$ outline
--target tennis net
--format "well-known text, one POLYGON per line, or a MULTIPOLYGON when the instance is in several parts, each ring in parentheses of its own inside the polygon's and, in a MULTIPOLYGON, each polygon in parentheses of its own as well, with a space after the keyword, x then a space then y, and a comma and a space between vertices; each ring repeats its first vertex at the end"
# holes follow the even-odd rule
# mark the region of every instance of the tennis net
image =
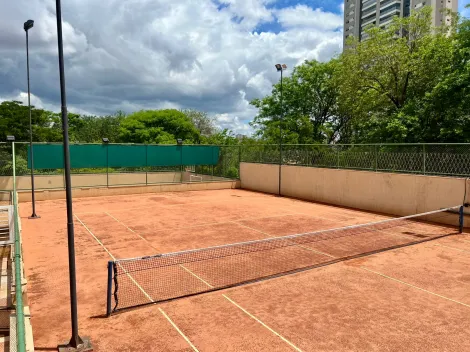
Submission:
POLYGON ((376 222, 279 237, 273 237, 247 242, 135 258, 110 261, 108 267, 108 282, 107 315, 121 310, 227 288, 298 272, 384 251, 411 245, 458 233, 460 229, 455 226, 438 225, 427 221, 435 221, 446 216, 456 225, 462 223, 463 215, 462 207, 457 206, 420 214, 384 220, 376 222))

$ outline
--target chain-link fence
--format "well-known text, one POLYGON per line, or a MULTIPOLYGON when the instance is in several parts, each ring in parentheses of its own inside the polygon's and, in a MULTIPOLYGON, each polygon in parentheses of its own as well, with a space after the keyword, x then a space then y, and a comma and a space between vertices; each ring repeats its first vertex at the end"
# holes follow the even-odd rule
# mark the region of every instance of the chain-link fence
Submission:
MULTIPOLYGON (((282 145, 282 164, 313 167, 362 170, 431 175, 459 176, 464 177, 470 176, 470 144, 379 144, 357 145, 315 145, 282 145)), ((219 146, 218 161, 213 165, 199 165, 191 166, 185 165, 126 167, 72 168, 72 187, 91 187, 128 185, 219 181, 226 179, 238 179, 240 175, 240 162, 279 164, 281 157, 279 145, 260 144, 256 145, 241 145, 219 146)), ((28 143, 15 143, 15 160, 18 189, 30 189, 30 169, 28 165, 28 143)), ((0 143, 0 190, 12 190, 13 159, 11 143, 0 143)), ((37 189, 64 188, 64 168, 46 169, 35 169, 35 181, 37 189)))
MULTIPOLYGON (((366 145, 282 145, 282 165, 288 165, 377 171, 421 174, 425 175, 470 176, 470 144, 370 144, 366 145)), ((253 146, 242 146, 241 161, 257 163, 279 164, 281 156, 278 145, 251 145, 253 146)))

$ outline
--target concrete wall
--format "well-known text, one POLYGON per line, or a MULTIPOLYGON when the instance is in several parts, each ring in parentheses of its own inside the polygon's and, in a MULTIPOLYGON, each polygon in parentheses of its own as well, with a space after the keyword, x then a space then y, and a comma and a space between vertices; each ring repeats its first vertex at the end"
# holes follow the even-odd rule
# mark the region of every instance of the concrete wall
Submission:
MULTIPOLYGON (((292 166, 284 165, 282 169, 282 184, 281 190, 283 195, 303 199, 377 212, 401 216, 425 212, 462 204, 465 191, 465 184, 467 184, 467 202, 470 202, 470 180, 461 178, 362 171, 292 166)), ((248 189, 277 194, 278 165, 245 163, 241 163, 241 187, 248 189)), ((457 224, 457 216, 446 215, 444 222, 448 223, 457 224)), ((470 226, 470 217, 466 216, 466 226, 470 226)), ((442 221, 434 218, 431 220, 442 221)))
POLYGON ((259 191, 267 193, 276 194, 278 193, 279 181, 279 166, 277 165, 266 164, 256 163, 240 163, 240 172, 241 188, 259 191))
MULTIPOLYGON (((189 191, 208 190, 240 188, 240 182, 237 180, 226 180, 228 181, 212 182, 184 183, 149 185, 121 186, 110 187, 76 188, 72 190, 72 195, 77 198, 120 195, 167 192, 189 191)), ((36 200, 40 201, 44 200, 65 199, 65 191, 61 189, 41 190, 35 192, 36 200)), ((19 202, 31 202, 31 191, 18 191, 18 198, 19 202)))

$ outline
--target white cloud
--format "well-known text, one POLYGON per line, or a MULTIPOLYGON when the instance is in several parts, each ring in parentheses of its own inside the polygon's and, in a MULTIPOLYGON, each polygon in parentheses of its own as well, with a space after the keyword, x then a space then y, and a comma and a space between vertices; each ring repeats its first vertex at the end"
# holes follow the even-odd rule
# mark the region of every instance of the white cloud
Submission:
POLYGON ((281 24, 285 27, 290 28, 294 28, 298 27, 316 29, 328 31, 329 30, 335 30, 339 28, 343 25, 343 17, 333 13, 325 12, 320 9, 313 9, 305 5, 296 5, 298 6, 281 9, 277 11, 276 14, 281 24))
MULTIPOLYGON (((216 3, 210 0, 130 0, 124 1, 102 0, 71 0, 63 3, 63 31, 67 96, 70 110, 90 112, 96 114, 112 113, 118 110, 129 112, 141 109, 177 107, 201 109, 213 115, 230 117, 229 122, 221 120, 225 127, 232 123, 235 130, 251 129, 247 124, 256 114, 256 109, 249 105, 250 100, 263 97, 271 92, 271 85, 280 78, 272 65, 280 60, 291 68, 307 59, 326 60, 341 50, 340 16, 302 5, 278 10, 268 7, 272 0, 220 0, 216 3), (278 33, 265 32, 252 33, 261 24, 273 21, 276 16, 284 29, 278 33)), ((31 90, 46 108, 53 107, 56 112, 60 105, 55 17, 54 8, 43 0, 18 0, 4 4, 0 13, 0 97, 15 96, 26 89, 23 21, 30 17, 36 21, 30 35, 31 90)))

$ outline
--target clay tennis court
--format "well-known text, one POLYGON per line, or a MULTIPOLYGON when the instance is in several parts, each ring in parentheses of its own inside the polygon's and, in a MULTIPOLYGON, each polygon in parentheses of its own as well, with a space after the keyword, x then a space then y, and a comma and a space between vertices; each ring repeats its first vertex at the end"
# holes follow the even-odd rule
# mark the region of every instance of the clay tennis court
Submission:
MULTIPOLYGON (((327 263, 338 258, 346 258, 388 247, 393 249, 258 282, 156 304, 151 284, 137 278, 135 292, 149 296, 151 304, 118 312, 106 318, 107 266, 109 260, 138 257, 266 239, 273 237, 339 228, 387 220, 388 216, 241 190, 224 190, 162 193, 74 199, 77 275, 80 334, 90 337, 96 351, 401 351, 470 351, 470 273, 470 233, 458 234, 458 228, 417 221, 410 226, 360 233, 349 237, 338 236, 300 246, 291 246, 282 256, 297 267, 327 263), (424 243, 408 245, 417 239, 427 239, 424 243)), ((42 219, 29 221, 30 203, 20 203, 24 258, 36 351, 56 350, 56 345, 70 338, 70 315, 65 200, 37 202, 37 209, 42 219)), ((235 269, 226 267, 227 275, 214 276, 215 268, 223 268, 223 262, 213 268, 189 266, 187 275, 202 286, 222 284, 240 272, 235 269)), ((262 257, 255 257, 244 264, 262 270, 262 257)))

